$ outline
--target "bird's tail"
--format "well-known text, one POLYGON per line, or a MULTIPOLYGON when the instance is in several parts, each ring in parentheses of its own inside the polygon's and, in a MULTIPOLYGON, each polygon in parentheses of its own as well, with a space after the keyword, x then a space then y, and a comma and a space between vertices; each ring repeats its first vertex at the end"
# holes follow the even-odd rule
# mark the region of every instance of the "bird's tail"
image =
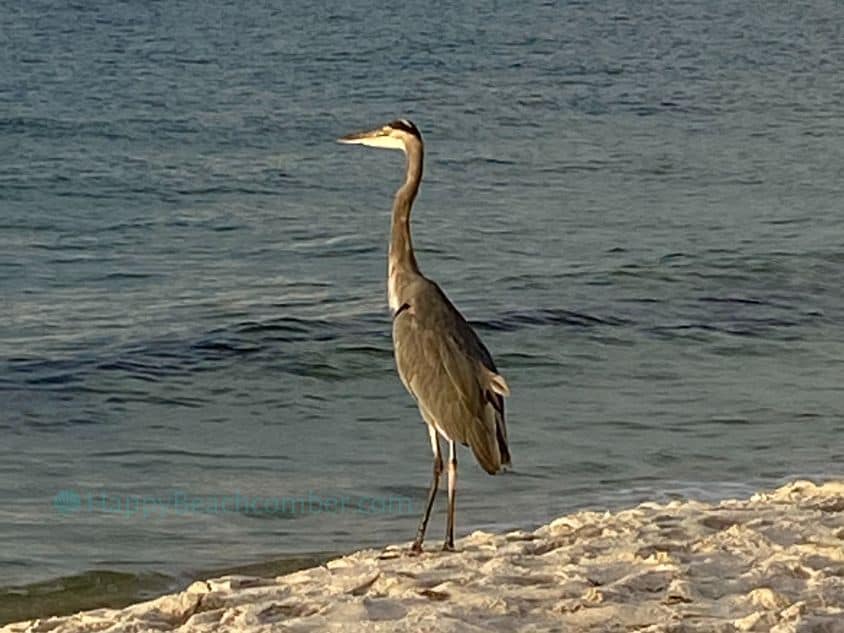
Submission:
POLYGON ((511 456, 507 439, 506 423, 503 410, 504 406, 502 400, 502 410, 496 421, 496 436, 500 458, 501 466, 502 470, 508 470, 511 466, 511 456))
POLYGON ((504 407, 504 401, 502 395, 487 390, 487 403, 483 408, 484 423, 475 425, 468 438, 470 446, 478 462, 487 473, 494 474, 507 469, 511 466, 511 456, 508 443, 504 407))

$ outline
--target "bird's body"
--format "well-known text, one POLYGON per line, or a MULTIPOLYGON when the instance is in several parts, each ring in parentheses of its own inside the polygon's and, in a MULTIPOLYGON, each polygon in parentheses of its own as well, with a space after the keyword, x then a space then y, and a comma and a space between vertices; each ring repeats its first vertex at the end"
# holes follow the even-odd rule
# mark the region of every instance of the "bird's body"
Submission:
POLYGON ((495 474, 510 461, 501 391, 506 389, 498 379, 497 370, 489 352, 466 321, 434 282, 422 277, 417 282, 408 286, 399 306, 409 306, 396 314, 393 321, 393 338, 398 372, 406 388, 416 400, 423 418, 448 440, 469 446, 483 469, 490 474, 495 474))
POLYGON ((403 150, 407 157, 406 180, 395 194, 388 264, 388 301, 393 317, 393 339, 397 369, 403 384, 416 401, 423 419, 427 423, 434 457, 434 476, 429 493, 428 502, 412 550, 419 552, 443 466, 438 437, 444 438, 449 444, 449 507, 445 549, 453 549, 454 510, 457 468, 455 443, 469 446, 483 469, 493 475, 510 464, 503 397, 510 393, 505 380, 498 372, 491 355, 472 328, 439 287, 419 271, 413 250, 410 232, 410 212, 421 181, 424 154, 421 135, 415 125, 405 120, 399 120, 372 131, 343 137, 339 141, 403 150))

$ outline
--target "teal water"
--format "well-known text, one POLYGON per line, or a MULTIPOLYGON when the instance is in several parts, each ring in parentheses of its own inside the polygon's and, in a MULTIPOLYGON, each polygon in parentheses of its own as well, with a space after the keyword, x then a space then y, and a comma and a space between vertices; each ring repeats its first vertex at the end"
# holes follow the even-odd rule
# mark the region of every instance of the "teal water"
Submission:
MULTIPOLYGON (((457 531, 527 527, 583 507, 618 507, 648 498, 736 496, 798 476, 841 477, 844 422, 844 250, 844 144, 844 13, 839 3, 553 3, 480 2, 458 6, 233 4, 220 0, 207 3, 0 3, 0 543, 0 620, 105 591, 103 581, 126 601, 215 570, 410 540, 428 485, 430 458, 425 428, 393 370, 384 277, 391 194, 401 179, 401 155, 335 145, 337 136, 406 115, 418 124, 428 145, 425 181, 413 214, 419 263, 476 325, 513 390, 508 418, 516 472, 489 478, 462 452, 457 531)), ((439 506, 428 535, 438 542, 445 522, 439 506)))

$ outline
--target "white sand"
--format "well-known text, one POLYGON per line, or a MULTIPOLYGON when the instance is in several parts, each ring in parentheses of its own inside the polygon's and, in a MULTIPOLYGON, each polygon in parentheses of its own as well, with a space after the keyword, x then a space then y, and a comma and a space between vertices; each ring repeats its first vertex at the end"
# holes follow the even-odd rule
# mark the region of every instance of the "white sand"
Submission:
POLYGON ((646 504, 616 513, 583 512, 563 517, 535 531, 496 535, 479 532, 457 542, 458 553, 442 553, 436 550, 410 558, 395 546, 383 551, 361 551, 323 566, 272 579, 228 577, 193 583, 186 591, 118 610, 104 609, 8 625, 0 632, 41 631, 64 632, 173 630, 188 632, 231 630, 246 631, 484 632, 489 631, 689 631, 844 632, 844 481, 819 485, 802 481, 748 499, 711 505, 694 501, 646 504))

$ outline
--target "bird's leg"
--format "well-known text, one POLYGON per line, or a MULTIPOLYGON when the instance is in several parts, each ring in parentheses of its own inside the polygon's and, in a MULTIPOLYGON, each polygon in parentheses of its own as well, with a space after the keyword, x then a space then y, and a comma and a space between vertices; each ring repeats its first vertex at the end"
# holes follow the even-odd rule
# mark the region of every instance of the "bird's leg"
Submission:
POLYGON ((438 488, 439 480, 443 470, 443 464, 437 432, 433 425, 428 426, 432 448, 434 453, 433 474, 432 482, 429 491, 425 512, 419 524, 416 537, 411 547, 411 553, 422 553, 422 545, 427 525, 438 488))
POLYGON ((454 551, 454 532, 455 510, 455 504, 457 472, 456 446, 454 441, 449 441, 448 483, 448 505, 447 524, 445 540, 443 547, 443 551, 454 551))

